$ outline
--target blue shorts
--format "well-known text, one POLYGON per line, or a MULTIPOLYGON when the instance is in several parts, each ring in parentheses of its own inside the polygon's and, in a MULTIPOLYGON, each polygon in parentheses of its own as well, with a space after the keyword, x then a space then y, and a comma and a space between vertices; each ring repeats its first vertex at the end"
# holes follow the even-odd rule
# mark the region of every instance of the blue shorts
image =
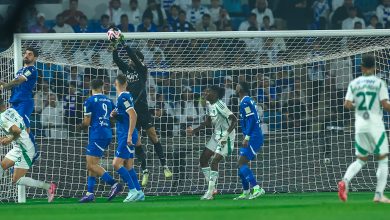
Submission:
POLYGON ((105 150, 107 150, 107 149, 110 144, 112 139, 111 138, 108 138, 104 139, 100 139, 90 140, 88 145, 86 149, 86 155, 89 156, 97 157, 101 158, 103 155, 105 150))
POLYGON ((11 107, 15 109, 22 118, 23 116, 23 120, 25 124, 26 128, 30 128, 30 118, 32 113, 34 109, 34 101, 32 100, 28 101, 26 101, 15 103, 11 103, 11 107))
POLYGON ((257 153, 262 149, 263 143, 263 139, 261 138, 251 138, 249 142, 247 147, 243 148, 244 147, 240 148, 240 156, 244 156, 250 161, 255 159, 257 153))
POLYGON ((115 157, 121 158, 124 159, 130 159, 134 158, 134 153, 135 149, 134 147, 137 142, 138 138, 138 134, 137 130, 134 130, 132 137, 133 146, 128 146, 127 143, 127 136, 118 137, 118 146, 115 153, 115 157))

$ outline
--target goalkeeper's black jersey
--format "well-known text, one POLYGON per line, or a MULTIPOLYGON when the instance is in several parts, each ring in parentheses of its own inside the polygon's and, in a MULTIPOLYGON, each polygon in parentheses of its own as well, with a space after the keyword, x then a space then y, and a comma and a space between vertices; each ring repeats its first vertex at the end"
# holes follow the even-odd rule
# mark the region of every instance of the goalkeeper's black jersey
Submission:
POLYGON ((126 46, 126 51, 128 55, 134 64, 130 66, 125 62, 118 56, 118 51, 116 50, 113 51, 113 59, 118 67, 127 77, 128 86, 127 89, 132 95, 134 99, 135 106, 142 103, 146 105, 147 101, 146 84, 148 71, 146 66, 141 62, 132 49, 126 46))

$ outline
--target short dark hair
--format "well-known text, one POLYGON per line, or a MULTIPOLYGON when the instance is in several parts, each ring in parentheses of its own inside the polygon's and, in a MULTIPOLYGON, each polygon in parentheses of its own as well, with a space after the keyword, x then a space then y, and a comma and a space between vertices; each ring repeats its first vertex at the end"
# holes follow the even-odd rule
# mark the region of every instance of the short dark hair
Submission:
POLYGON ((78 4, 78 0, 71 0, 68 2, 72 3, 70 2, 77 2, 78 4))
POLYGON ((81 14, 80 19, 83 19, 88 20, 86 15, 82 15, 81 14))
POLYGON ((250 13, 248 17, 248 18, 252 17, 256 17, 257 19, 257 14, 253 13, 250 13))
POLYGON ((30 46, 26 48, 25 51, 32 51, 34 56, 34 57, 38 57, 39 55, 39 54, 38 50, 33 47, 30 46))
POLYGON ((265 16, 264 15, 263 20, 267 19, 270 20, 270 17, 269 16, 265 16))
POLYGON ((102 88, 104 84, 103 80, 99 78, 92 80, 91 83, 91 89, 95 90, 99 89, 103 89, 102 88))
POLYGON ((126 75, 122 74, 120 74, 116 77, 116 81, 121 85, 125 85, 127 81, 127 79, 126 75))
POLYGON ((174 5, 171 6, 170 9, 176 8, 179 12, 180 11, 180 7, 179 6, 174 4, 174 5))
POLYGON ((362 57, 362 61, 361 65, 366 68, 370 69, 375 67, 375 56, 372 54, 364 54, 362 57))
POLYGON ((211 18, 210 14, 207 14, 207 13, 203 15, 202 18, 211 18))
POLYGON ((225 93, 225 88, 217 86, 218 85, 213 85, 209 87, 209 89, 217 94, 219 99, 222 99, 224 97, 225 93))
POLYGON ((120 18, 123 19, 124 17, 128 18, 128 15, 126 14, 122 14, 120 18))
POLYGON ((109 15, 105 14, 104 13, 101 17, 101 20, 105 19, 109 19, 110 18, 109 15))
POLYGON ((241 90, 240 92, 243 93, 250 95, 250 84, 246 82, 239 82, 239 83, 241 90))
POLYGON ((179 13, 179 15, 182 14, 186 15, 186 11, 184 10, 180 10, 179 13))

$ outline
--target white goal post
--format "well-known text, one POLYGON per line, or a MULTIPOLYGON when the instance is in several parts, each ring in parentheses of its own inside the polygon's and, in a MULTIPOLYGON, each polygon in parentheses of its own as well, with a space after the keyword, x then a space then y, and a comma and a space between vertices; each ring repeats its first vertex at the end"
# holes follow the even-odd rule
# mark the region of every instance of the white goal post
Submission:
MULTIPOLYGON (((155 123, 170 166, 174 173, 173 179, 164 179, 158 160, 149 141, 144 136, 142 140, 147 150, 148 167, 151 172, 150 183, 145 189, 146 195, 202 194, 206 185, 199 168, 199 156, 210 136, 207 129, 200 136, 186 137, 183 131, 186 126, 199 124, 204 114, 202 92, 208 85, 217 84, 226 87, 227 96, 223 99, 237 116, 238 101, 234 94, 234 85, 242 79, 252 84, 252 96, 257 100, 266 141, 263 150, 251 165, 265 190, 272 193, 295 192, 334 191, 338 180, 354 158, 353 137, 353 115, 341 106, 348 82, 360 74, 360 59, 362 54, 370 52, 376 54, 377 74, 387 81, 389 77, 390 55, 390 39, 388 30, 349 30, 335 31, 318 31, 225 32, 149 33, 124 33, 127 45, 143 52, 150 73, 147 86, 150 110, 163 109, 167 116, 161 117, 156 114, 155 123)), ((13 47, 0 54, 1 79, 12 80, 15 71, 21 67, 23 47, 32 46, 38 48, 40 54, 37 65, 41 78, 38 85, 32 127, 42 151, 41 158, 34 166, 30 175, 41 180, 59 182, 58 195, 62 197, 80 197, 86 190, 85 147, 88 139, 87 134, 74 132, 74 126, 82 117, 80 106, 88 93, 89 80, 95 77, 102 77, 106 83, 107 94, 115 100, 115 95, 110 86, 119 71, 113 63, 108 41, 105 33, 77 34, 54 33, 50 34, 15 34, 13 47)), ((239 131, 233 154, 219 166, 220 174, 217 188, 223 193, 238 193, 241 186, 237 173, 236 163, 242 136, 239 131)), ((374 163, 369 163, 352 183, 351 190, 374 190, 376 181, 374 163)), ((9 174, 0 180, 0 201, 15 201, 16 196, 11 194, 17 191, 11 183, 9 174)), ((111 164, 115 144, 113 143, 102 162, 103 167, 114 174, 111 164)), ((40 190, 26 189, 27 198, 40 198, 46 195, 40 190)), ((97 186, 97 196, 104 196, 109 188, 101 183, 97 186)), ((120 48, 120 55, 125 58, 125 51, 120 48)), ((385 115, 386 127, 389 122, 389 115, 385 115)), ((3 147, 0 157, 5 156, 3 147)))

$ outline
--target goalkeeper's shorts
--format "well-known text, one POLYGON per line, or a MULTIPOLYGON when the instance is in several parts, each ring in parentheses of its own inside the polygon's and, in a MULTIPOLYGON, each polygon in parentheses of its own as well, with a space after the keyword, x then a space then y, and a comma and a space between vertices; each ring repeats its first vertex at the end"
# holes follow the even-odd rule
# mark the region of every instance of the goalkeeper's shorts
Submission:
POLYGON ((372 132, 360 133, 356 133, 355 136, 355 143, 356 155, 364 157, 370 155, 370 154, 379 155, 384 155, 389 153, 388 139, 385 131, 380 132, 374 131, 372 132))
POLYGON ((106 138, 104 139, 100 139, 90 140, 88 145, 86 149, 86 155, 96 157, 102 157, 104 153, 107 149, 110 144, 112 139, 110 138, 106 138))
POLYGON ((152 127, 154 127, 154 120, 149 110, 147 103, 138 103, 135 105, 135 109, 137 114, 137 118, 136 129, 137 127, 138 131, 141 131, 141 128, 145 130, 147 130, 152 127))
POLYGON ((34 157, 35 153, 35 149, 34 146, 22 146, 21 144, 13 143, 13 148, 7 153, 5 157, 15 163, 14 167, 16 168, 25 169, 30 169, 32 165, 32 161, 34 157))
POLYGON ((208 143, 207 142, 206 148, 207 148, 216 153, 219 154, 224 157, 231 155, 232 152, 234 148, 235 134, 234 130, 233 132, 230 133, 226 142, 226 144, 222 145, 221 146, 218 142, 218 135, 214 134, 212 136, 208 143))

